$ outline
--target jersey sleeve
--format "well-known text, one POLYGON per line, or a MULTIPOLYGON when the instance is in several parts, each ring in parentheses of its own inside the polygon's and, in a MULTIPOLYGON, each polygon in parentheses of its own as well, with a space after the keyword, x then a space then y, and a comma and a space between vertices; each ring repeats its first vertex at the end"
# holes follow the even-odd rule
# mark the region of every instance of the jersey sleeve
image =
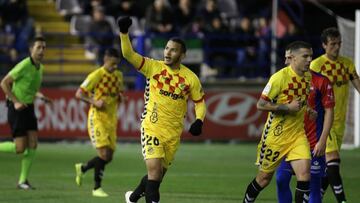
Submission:
POLYGON ((349 61, 349 72, 350 80, 358 79, 359 77, 358 72, 357 74, 356 69, 354 63, 351 61, 349 61))
POLYGON ((100 73, 99 71, 95 71, 93 72, 87 76, 87 77, 84 81, 80 86, 81 90, 87 93, 88 93, 92 92, 94 88, 95 88, 101 77, 100 78, 100 73))
POLYGON ((335 105, 335 99, 333 89, 331 84, 329 80, 329 79, 324 76, 323 79, 321 92, 322 98, 322 104, 324 107, 325 108, 333 108, 335 105))
POLYGON ((122 92, 124 91, 124 81, 122 72, 119 71, 119 77, 118 75, 119 79, 120 83, 119 81, 120 84, 119 85, 119 91, 122 92))
POLYGON ((25 67, 26 67, 24 62, 22 62, 18 63, 12 70, 10 70, 9 74, 12 78, 15 81, 24 76, 26 73, 25 67))
POLYGON ((195 103, 200 102, 203 100, 204 96, 204 92, 202 86, 198 77, 195 76, 194 75, 192 84, 190 88, 190 92, 191 98, 195 103))
POLYGON ((271 102, 277 98, 277 97, 280 93, 281 88, 281 84, 280 79, 277 79, 276 75, 273 75, 270 79, 267 84, 263 90, 261 95, 261 99, 263 99, 267 101, 271 102))
POLYGON ((161 69, 161 65, 160 61, 159 61, 145 57, 143 58, 143 62, 141 66, 142 67, 139 67, 138 71, 143 74, 146 78, 150 78, 157 70, 161 69))
POLYGON ((317 59, 315 60, 313 60, 310 65, 310 69, 314 71, 315 72, 319 73, 321 70, 321 66, 320 68, 319 61, 321 60, 317 59))

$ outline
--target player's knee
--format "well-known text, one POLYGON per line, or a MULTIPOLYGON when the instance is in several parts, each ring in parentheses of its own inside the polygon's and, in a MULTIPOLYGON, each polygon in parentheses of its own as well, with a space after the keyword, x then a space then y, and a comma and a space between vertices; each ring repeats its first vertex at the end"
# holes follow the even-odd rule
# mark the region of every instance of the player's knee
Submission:
POLYGON ((310 175, 311 177, 310 171, 309 171, 301 170, 303 171, 299 171, 297 175, 296 173, 297 180, 300 181, 309 181, 310 179, 310 175))
POLYGON ((263 188, 267 186, 270 182, 272 178, 273 174, 271 173, 272 174, 264 173, 260 173, 256 178, 256 180, 261 187, 263 188))
POLYGON ((25 152, 26 148, 25 146, 16 146, 16 154, 21 154, 25 152))
POLYGON ((111 153, 102 153, 98 156, 107 163, 111 162, 113 157, 111 153))
POLYGON ((163 170, 160 168, 151 168, 153 169, 148 169, 148 180, 152 180, 161 181, 163 176, 163 170))

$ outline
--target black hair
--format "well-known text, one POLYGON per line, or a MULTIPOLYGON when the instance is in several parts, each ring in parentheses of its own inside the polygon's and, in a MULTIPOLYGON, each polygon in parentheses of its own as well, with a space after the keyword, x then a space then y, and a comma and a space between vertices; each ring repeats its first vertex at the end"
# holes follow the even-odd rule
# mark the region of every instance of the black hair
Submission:
POLYGON ((121 57, 118 50, 114 48, 109 48, 105 50, 105 56, 112 57, 121 58, 121 57))
POLYGON ((325 44, 328 42, 328 38, 336 38, 341 37, 341 35, 339 31, 336 27, 331 27, 324 29, 321 35, 321 42, 325 44))
POLYGON ((302 48, 311 49, 312 49, 311 43, 310 45, 309 43, 302 41, 297 41, 290 43, 286 48, 286 50, 290 50, 292 52, 302 48))
POLYGON ((32 47, 35 43, 35 42, 39 41, 42 42, 46 42, 45 38, 42 36, 38 36, 34 37, 34 38, 30 40, 28 44, 29 44, 29 47, 32 47))
POLYGON ((180 44, 181 45, 181 49, 182 53, 186 53, 187 50, 186 45, 184 40, 178 37, 173 37, 169 39, 169 41, 173 41, 180 44))

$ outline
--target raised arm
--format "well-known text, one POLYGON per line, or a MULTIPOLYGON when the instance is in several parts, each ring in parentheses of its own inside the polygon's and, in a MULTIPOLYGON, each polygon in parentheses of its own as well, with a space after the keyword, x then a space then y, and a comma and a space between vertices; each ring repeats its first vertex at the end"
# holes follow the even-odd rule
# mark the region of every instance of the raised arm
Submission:
POLYGON ((117 22, 120 30, 121 49, 122 51, 123 57, 137 69, 140 69, 142 65, 144 63, 143 59, 144 60, 143 56, 142 56, 134 51, 128 34, 128 28, 131 26, 132 22, 131 18, 127 16, 127 17, 120 18, 117 22))

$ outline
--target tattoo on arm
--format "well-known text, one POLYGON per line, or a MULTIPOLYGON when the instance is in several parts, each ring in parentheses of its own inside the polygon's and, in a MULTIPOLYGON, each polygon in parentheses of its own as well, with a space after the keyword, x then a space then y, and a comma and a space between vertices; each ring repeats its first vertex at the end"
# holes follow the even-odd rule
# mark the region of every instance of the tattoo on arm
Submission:
POLYGON ((289 111, 289 107, 285 104, 279 104, 277 108, 276 109, 277 111, 285 113, 289 111))
POLYGON ((264 106, 268 103, 270 103, 262 99, 260 99, 258 104, 261 106, 264 106))

